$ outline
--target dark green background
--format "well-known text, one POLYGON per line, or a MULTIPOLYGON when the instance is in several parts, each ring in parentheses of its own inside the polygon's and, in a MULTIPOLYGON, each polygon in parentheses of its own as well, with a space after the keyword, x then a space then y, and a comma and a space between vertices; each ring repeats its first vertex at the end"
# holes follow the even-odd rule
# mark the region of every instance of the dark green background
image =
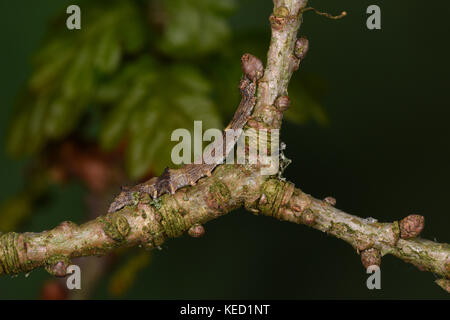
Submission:
MULTIPOLYGON (((328 92, 323 102, 331 122, 326 128, 312 123, 302 126, 284 124, 282 139, 288 144, 287 155, 294 160, 285 175, 306 192, 318 197, 333 195, 337 200, 337 207, 363 217, 371 216, 383 221, 397 220, 411 213, 420 213, 426 217, 426 227, 422 236, 442 242, 450 242, 449 225, 449 140, 450 92, 449 27, 450 2, 434 1, 431 7, 425 7, 423 1, 389 1, 311 0, 310 5, 336 14, 346 9, 350 15, 340 21, 332 21, 309 12, 305 16, 301 32, 310 39, 311 49, 299 72, 314 73, 327 80, 328 92), (379 4, 382 10, 382 31, 369 31, 366 27, 366 7, 371 4, 379 4)), ((206 224, 207 235, 201 239, 183 238, 169 241, 156 253, 150 266, 141 274, 126 298, 448 298, 448 294, 433 283, 436 277, 390 256, 384 257, 382 267, 382 290, 370 291, 364 286, 367 277, 357 255, 348 244, 312 229, 238 211, 206 224)), ((0 200, 12 193, 22 185, 22 163, 8 159, 3 150, 5 130, 10 117, 14 100, 31 71, 29 59, 42 40, 48 21, 71 2, 58 0, 32 1, 2 0, 0 6, 1 69, 0 96, 1 105, 0 200)), ((53 192, 57 201, 39 212, 30 224, 24 227, 28 231, 39 231, 53 227, 60 221, 70 219, 77 221, 82 215, 82 188, 75 184, 53 192)), ((259 40, 268 45, 269 34, 268 17, 273 6, 270 0, 239 1, 240 7, 231 20, 235 33, 253 30, 266 30, 266 35, 259 40)), ((48 277, 44 270, 33 271, 29 277, 1 277, 0 282, 0 298, 36 298, 43 279, 48 277)), ((105 281, 94 297, 109 298, 105 281)))

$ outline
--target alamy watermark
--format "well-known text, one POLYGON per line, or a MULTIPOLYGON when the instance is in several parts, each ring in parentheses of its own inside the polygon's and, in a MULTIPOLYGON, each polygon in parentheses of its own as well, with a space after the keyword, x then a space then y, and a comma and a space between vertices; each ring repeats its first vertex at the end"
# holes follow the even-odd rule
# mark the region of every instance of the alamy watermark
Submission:
POLYGON ((70 276, 67 277, 66 284, 67 288, 70 290, 76 289, 79 290, 81 289, 81 268, 77 265, 69 265, 66 270, 66 274, 70 276))
POLYGON ((367 274, 371 274, 367 279, 366 284, 368 289, 371 290, 376 289, 380 290, 381 288, 381 270, 379 266, 377 265, 371 265, 366 269, 367 274))
POLYGON ((380 30, 381 28, 381 10, 379 6, 377 5, 371 5, 367 7, 366 13, 371 15, 367 18, 366 25, 369 30, 380 30))

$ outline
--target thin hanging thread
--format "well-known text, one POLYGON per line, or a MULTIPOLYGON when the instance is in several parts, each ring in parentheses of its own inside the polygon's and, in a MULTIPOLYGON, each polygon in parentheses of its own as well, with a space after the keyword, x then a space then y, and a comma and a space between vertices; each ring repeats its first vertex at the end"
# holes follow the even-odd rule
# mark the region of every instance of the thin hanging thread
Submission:
POLYGON ((308 7, 304 9, 303 8, 302 12, 313 11, 317 14, 323 16, 324 16, 327 18, 335 20, 341 19, 347 15, 347 12, 345 11, 343 11, 340 15, 334 16, 328 13, 324 12, 322 12, 312 7, 308 7))

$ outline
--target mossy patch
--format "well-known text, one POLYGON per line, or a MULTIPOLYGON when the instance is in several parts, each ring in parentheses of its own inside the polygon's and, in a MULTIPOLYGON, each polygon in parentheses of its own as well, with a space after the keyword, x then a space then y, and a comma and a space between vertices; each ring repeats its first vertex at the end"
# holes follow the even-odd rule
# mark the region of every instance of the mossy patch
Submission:
POLYGON ((125 240, 130 231, 130 227, 128 221, 125 216, 120 213, 116 213, 114 214, 108 215, 101 220, 103 227, 104 232, 111 238, 117 241, 121 241, 125 240))

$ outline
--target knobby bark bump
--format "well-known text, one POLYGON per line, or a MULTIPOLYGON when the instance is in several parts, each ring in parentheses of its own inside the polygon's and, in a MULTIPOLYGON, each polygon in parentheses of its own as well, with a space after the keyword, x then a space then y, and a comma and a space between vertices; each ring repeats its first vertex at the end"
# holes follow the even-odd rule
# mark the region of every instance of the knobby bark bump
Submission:
MULTIPOLYGON (((261 165, 223 165, 217 166, 211 176, 200 179, 196 185, 182 188, 172 194, 165 194, 155 200, 144 193, 136 193, 134 200, 131 204, 81 225, 66 221, 51 230, 38 233, 18 233, 12 232, 0 235, 0 274, 13 274, 30 271, 38 267, 45 267, 47 271, 56 276, 64 276, 66 268, 72 258, 91 255, 103 255, 118 247, 141 246, 148 249, 158 247, 169 238, 176 238, 186 232, 193 237, 201 237, 205 232, 204 224, 240 207, 244 207, 253 214, 269 216, 280 220, 306 225, 343 240, 350 244, 361 257, 363 266, 380 265, 383 255, 391 254, 424 270, 432 272, 441 277, 436 283, 450 293, 450 245, 418 238, 424 226, 424 216, 412 215, 400 220, 385 224, 372 219, 364 219, 344 212, 335 208, 336 200, 330 197, 319 200, 303 192, 291 183, 273 176, 265 176, 260 173, 261 165)), ((264 76, 259 79, 262 68, 258 65, 247 72, 257 79, 257 95, 254 110, 246 125, 245 130, 263 128, 271 130, 280 128, 283 114, 289 107, 288 86, 291 77, 307 54, 309 43, 305 37, 296 38, 301 24, 303 12, 308 11, 307 0, 274 0, 274 10, 269 18, 272 34, 264 76)))

